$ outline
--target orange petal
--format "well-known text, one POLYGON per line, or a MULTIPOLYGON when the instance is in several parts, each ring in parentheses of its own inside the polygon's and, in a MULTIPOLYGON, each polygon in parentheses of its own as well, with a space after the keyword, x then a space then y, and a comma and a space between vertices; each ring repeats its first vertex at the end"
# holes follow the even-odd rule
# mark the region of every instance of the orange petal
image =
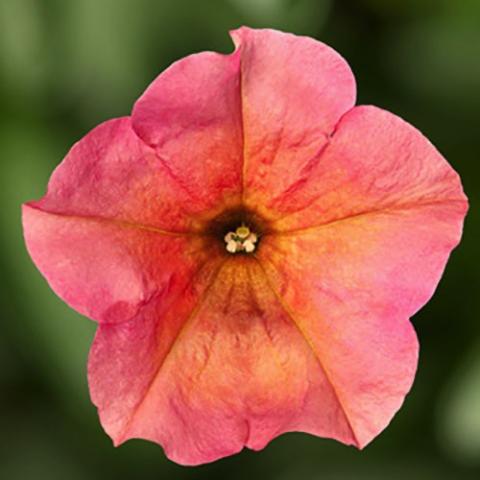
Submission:
POLYGON ((41 200, 23 205, 24 236, 30 255, 55 292, 70 305, 84 315, 101 322, 121 322, 133 317, 152 297, 163 296, 173 289, 181 288, 206 257, 204 241, 188 231, 196 225, 191 212, 190 201, 169 176, 151 148, 145 145, 132 131, 129 117, 108 121, 93 130, 75 145, 51 177, 47 194, 41 200))
POLYGON ((309 166, 302 171, 297 181, 291 184, 277 197, 268 199, 267 207, 277 219, 272 226, 278 230, 289 230, 323 224, 351 216, 378 211, 399 212, 431 204, 437 205, 440 210, 449 203, 458 203, 461 212, 455 222, 462 222, 467 203, 459 177, 449 164, 421 132, 394 114, 373 106, 362 106, 354 108, 342 117, 327 147, 309 166))
POLYGON ((186 235, 177 235, 100 219, 71 216, 50 213, 28 206, 24 206, 23 215, 26 242, 30 254, 54 291, 67 303, 81 313, 98 322, 113 323, 124 322, 134 317, 153 300, 165 299, 183 289, 199 266, 211 256, 204 250, 204 239, 186 235))
POLYGON ((273 293, 259 264, 253 258, 239 257, 227 261, 218 268, 215 279, 209 276, 210 284, 194 307, 190 297, 173 305, 163 319, 154 310, 131 322, 116 326, 100 326, 90 358, 89 374, 92 397, 99 409, 102 424, 117 444, 134 437, 146 438, 162 444, 169 458, 183 464, 196 464, 208 462, 239 451, 245 446, 260 450, 273 438, 286 431, 302 430, 352 443, 356 440, 334 389, 316 355, 273 293), (180 330, 167 327, 173 319, 184 325, 180 330))
POLYGON ((413 381, 416 368, 418 347, 414 331, 408 319, 431 298, 442 274, 450 252, 459 241, 465 206, 460 203, 442 205, 431 205, 394 212, 377 212, 349 218, 326 225, 264 238, 258 255, 275 291, 321 361, 335 387, 356 438, 358 446, 362 447, 372 440, 389 422, 402 403, 413 381))
POLYGON ((230 55, 208 52, 194 54, 176 62, 156 78, 136 103, 132 115, 133 128, 142 139, 156 150, 159 159, 182 189, 189 194, 192 202, 198 208, 209 209, 222 207, 224 203, 236 203, 240 200, 243 141, 240 89, 240 55, 237 51, 230 55))
POLYGON ((326 45, 313 39, 267 29, 256 30, 243 27, 231 33, 241 55, 241 84, 244 142, 244 157, 243 182, 245 187, 244 198, 249 206, 261 208, 268 199, 277 197, 288 185, 297 180, 302 171, 325 146, 340 117, 354 105, 356 93, 355 79, 346 61, 336 52, 326 45))

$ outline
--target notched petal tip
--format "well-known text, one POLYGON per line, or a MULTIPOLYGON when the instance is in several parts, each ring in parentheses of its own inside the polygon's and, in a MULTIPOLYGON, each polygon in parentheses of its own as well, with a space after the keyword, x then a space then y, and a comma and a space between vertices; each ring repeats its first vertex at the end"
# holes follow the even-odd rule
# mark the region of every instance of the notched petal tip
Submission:
MULTIPOLYGON (((332 71, 331 73, 347 73, 349 77, 348 79, 349 87, 354 89, 352 93, 347 91, 343 93, 353 94, 353 99, 351 106, 355 105, 356 91, 356 84, 354 74, 345 58, 337 51, 327 44, 314 38, 304 35, 299 35, 277 29, 265 28, 253 28, 243 25, 237 28, 229 30, 229 34, 237 51, 244 47, 251 46, 256 42, 270 41, 272 44, 277 43, 282 43, 288 54, 294 47, 305 48, 306 46, 323 48, 330 57, 330 61, 335 60, 339 61, 338 70, 345 69, 347 72, 336 72, 332 71)), ((316 61, 311 56, 307 60, 316 61)), ((313 50, 309 53, 314 53, 313 50)))
POLYGON ((235 46, 236 50, 240 49, 242 44, 248 41, 249 37, 256 32, 262 32, 275 31, 270 29, 254 29, 247 26, 243 25, 237 28, 229 30, 229 34, 235 46))

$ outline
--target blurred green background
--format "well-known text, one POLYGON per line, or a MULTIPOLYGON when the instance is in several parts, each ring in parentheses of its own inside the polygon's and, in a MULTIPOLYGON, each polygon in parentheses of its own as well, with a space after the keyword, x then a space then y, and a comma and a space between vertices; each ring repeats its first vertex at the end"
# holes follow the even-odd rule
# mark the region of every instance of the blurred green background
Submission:
POLYGON ((0 294, 1 308, 0 365, 0 479, 117 479, 121 478, 230 479, 258 478, 271 479, 480 479, 480 387, 479 216, 477 207, 480 190, 480 0, 199 0, 0 0, 0 294), (150 81, 173 61, 189 53, 204 50, 232 51, 227 30, 242 24, 273 27, 315 37, 330 44, 349 61, 358 79, 359 103, 376 104, 403 116, 422 130, 435 143, 461 175, 471 204, 462 245, 455 251, 434 299, 413 319, 422 346, 419 369, 414 388, 389 428, 361 453, 337 443, 300 434, 289 434, 276 439, 261 453, 248 452, 198 468, 182 468, 167 460, 158 446, 137 439, 115 449, 101 429, 86 385, 86 360, 95 325, 67 308, 50 290, 29 259, 23 245, 20 222, 20 203, 43 195, 49 175, 74 141, 104 119, 128 114, 133 103, 150 81))

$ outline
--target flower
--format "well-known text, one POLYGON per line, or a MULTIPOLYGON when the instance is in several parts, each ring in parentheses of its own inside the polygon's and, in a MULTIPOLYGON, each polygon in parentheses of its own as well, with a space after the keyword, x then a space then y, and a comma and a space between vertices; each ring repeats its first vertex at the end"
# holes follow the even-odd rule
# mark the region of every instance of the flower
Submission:
POLYGON ((242 28, 231 33, 237 49, 230 55, 207 52, 191 55, 173 64, 155 80, 136 103, 131 116, 104 122, 79 141, 52 175, 45 197, 22 207, 25 238, 30 255, 55 292, 72 307, 100 324, 89 356, 88 375, 92 400, 98 408, 101 423, 116 445, 134 436, 160 443, 171 460, 192 466, 239 452, 244 446, 257 450, 285 431, 302 431, 364 448, 389 422, 412 385, 417 365, 418 342, 409 318, 432 296, 450 253, 460 240, 467 203, 458 175, 420 132, 397 116, 372 106, 355 106, 355 81, 347 63, 329 47, 312 39, 270 30, 242 28))

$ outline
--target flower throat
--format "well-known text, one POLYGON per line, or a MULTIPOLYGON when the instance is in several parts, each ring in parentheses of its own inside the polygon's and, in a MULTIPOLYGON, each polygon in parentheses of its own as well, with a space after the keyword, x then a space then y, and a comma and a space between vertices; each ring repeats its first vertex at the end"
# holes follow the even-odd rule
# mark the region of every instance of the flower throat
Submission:
POLYGON ((252 254, 257 250, 262 236, 265 232, 266 228, 266 222, 254 212, 243 208, 224 211, 210 222, 206 229, 209 234, 216 238, 216 242, 220 241, 223 250, 229 254, 252 254))

